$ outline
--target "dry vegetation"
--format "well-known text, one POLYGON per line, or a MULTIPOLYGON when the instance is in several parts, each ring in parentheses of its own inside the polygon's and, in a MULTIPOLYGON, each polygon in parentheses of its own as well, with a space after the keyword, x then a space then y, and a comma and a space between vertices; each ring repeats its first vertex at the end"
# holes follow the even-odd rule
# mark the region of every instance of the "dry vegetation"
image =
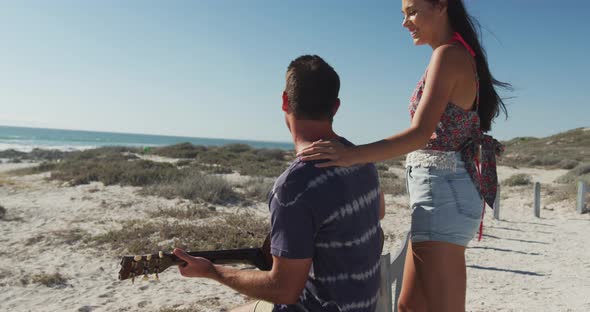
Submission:
POLYGON ((530 175, 526 174, 515 174, 502 181, 501 184, 505 186, 521 186, 528 185, 532 184, 532 178, 530 175))
POLYGON ((396 174, 386 170, 383 170, 383 167, 378 167, 378 172, 379 176, 380 188, 385 194, 390 194, 395 196, 398 195, 402 195, 406 193, 406 189, 405 178, 399 178, 396 174))
POLYGON ((574 202, 576 199, 578 190, 576 184, 564 184, 566 185, 554 186, 544 186, 542 190, 545 196, 546 200, 544 200, 544 204, 548 205, 559 202, 563 201, 567 201, 574 202))
POLYGON ((98 235, 92 235, 86 231, 78 228, 43 233, 30 238, 26 241, 25 246, 31 246, 39 244, 62 244, 73 245, 101 250, 109 250, 112 255, 154 253, 160 250, 171 250, 176 247, 192 250, 211 250, 241 248, 260 247, 269 230, 268 221, 249 214, 217 213, 212 210, 190 206, 183 208, 161 209, 149 212, 150 219, 138 219, 122 222, 110 230, 98 235))
POLYGON ((516 138, 502 143, 506 146, 505 155, 499 159, 499 165, 522 167, 535 167, 549 169, 553 169, 557 168, 570 170, 581 164, 590 164, 590 131, 582 127, 572 130, 544 138, 522 137, 516 138))
POLYGON ((200 208, 195 205, 191 205, 187 207, 163 209, 161 208, 155 211, 148 212, 148 215, 152 218, 165 218, 188 219, 202 219, 210 217, 216 215, 215 208, 211 206, 211 209, 200 208))
POLYGON ((49 273, 42 273, 40 274, 36 274, 30 277, 30 282, 47 286, 53 288, 62 288, 67 286, 67 278, 63 276, 59 273, 47 274, 49 273))
POLYGON ((250 199, 261 202, 267 202, 269 198, 268 199, 269 194, 275 182, 271 179, 259 177, 255 177, 257 178, 252 178, 248 181, 242 185, 239 185, 244 191, 245 196, 250 199))
POLYGON ((62 159, 70 152, 65 152, 57 150, 35 149, 29 153, 22 152, 13 150, 8 150, 0 151, 0 158, 9 159, 13 162, 21 162, 25 160, 32 161, 46 161, 62 159))
POLYGON ((171 199, 174 198, 183 198, 198 202, 201 200, 209 203, 218 204, 225 204, 238 203, 244 200, 243 195, 235 192, 232 186, 225 180, 221 177, 205 174, 193 168, 188 168, 183 170, 179 170, 169 178, 159 183, 148 185, 143 189, 143 193, 160 196, 171 199))
POLYGON ((225 214, 215 220, 200 224, 193 221, 178 219, 173 221, 157 219, 149 220, 135 220, 123 222, 120 229, 111 230, 106 233, 92 237, 88 241, 89 246, 101 247, 108 246, 113 252, 131 254, 154 253, 160 250, 170 250, 177 247, 195 251, 255 247, 260 247, 269 229, 268 223, 264 220, 248 214, 225 214))
POLYGON ((590 184, 590 132, 589 128, 579 128, 568 131, 544 138, 523 137, 517 138, 504 142, 506 149, 505 155, 497 160, 500 165, 519 167, 532 167, 546 169, 565 169, 570 171, 566 174, 556 180, 559 183, 574 183, 581 180, 590 184))
MULTIPOLYGON (((214 204, 235 204, 252 200, 264 200, 272 186, 271 182, 259 177, 276 177, 288 166, 287 152, 281 150, 255 149, 246 145, 238 144, 216 147, 195 146, 187 143, 146 150, 122 147, 109 147, 59 154, 63 158, 55 159, 54 153, 48 153, 48 159, 36 167, 15 171, 16 174, 28 174, 46 172, 51 172, 50 178, 66 182, 72 186, 98 181, 108 185, 126 185, 142 187, 142 193, 171 198, 183 198, 198 202, 206 202, 214 204), (216 174, 230 173, 234 171, 257 178, 247 185, 242 193, 236 192, 233 186, 216 174), (192 158, 182 160, 174 164, 139 159, 136 155, 147 152, 158 156, 192 158)), ((44 154, 37 150, 31 153, 24 153, 12 151, 6 151, 4 156, 16 156, 20 159, 39 159, 44 154)))
POLYGON ((582 164, 569 171, 568 173, 558 178, 556 182, 564 184, 571 184, 577 181, 581 180, 586 182, 586 184, 590 185, 590 163, 585 163, 587 164, 582 164))
POLYGON ((238 172, 243 175, 270 177, 277 177, 285 170, 289 162, 293 160, 293 154, 279 149, 256 149, 244 144, 233 144, 222 146, 205 147, 203 146, 196 146, 189 143, 183 143, 174 145, 152 149, 149 153, 157 155, 174 158, 195 159, 191 164, 198 167, 203 170, 207 170, 214 173, 230 173, 234 171, 238 172))
MULTIPOLYGON (((110 250, 113 254, 132 253, 148 253, 180 247, 192 250, 211 250, 235 248, 259 247, 270 228, 267 221, 249 214, 220 213, 207 204, 231 205, 248 203, 252 201, 265 201, 272 186, 273 179, 256 176, 253 168, 261 166, 265 175, 278 175, 288 164, 283 151, 253 149, 247 146, 238 145, 210 148, 182 144, 145 151, 121 147, 112 147, 60 154, 61 158, 55 159, 52 153, 48 153, 49 157, 37 167, 19 170, 15 174, 23 175, 50 171, 50 179, 62 181, 72 186, 98 181, 108 185, 127 185, 141 187, 141 193, 171 198, 185 198, 193 202, 187 206, 147 211, 149 218, 126 221, 117 224, 110 230, 98 235, 92 235, 87 231, 77 228, 40 234, 27 240, 26 245, 54 243, 110 250), (232 185, 228 181, 212 172, 233 172, 252 173, 252 178, 240 185, 232 185), (178 163, 157 162, 141 159, 136 154, 151 153, 161 156, 194 157, 178 163)), ((46 275, 35 278, 41 283, 52 285, 63 284, 58 275, 46 275)), ((30 159, 37 161, 42 153, 37 151, 35 155, 17 153, 1 156, 16 156, 23 160, 30 159)), ((1 206, 0 215, 6 210, 1 206)))

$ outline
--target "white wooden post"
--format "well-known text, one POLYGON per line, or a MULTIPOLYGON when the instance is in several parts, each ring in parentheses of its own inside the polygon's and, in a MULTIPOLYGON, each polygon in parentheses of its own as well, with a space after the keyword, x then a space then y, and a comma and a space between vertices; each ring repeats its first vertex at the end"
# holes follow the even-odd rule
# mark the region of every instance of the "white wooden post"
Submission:
POLYGON ((404 270, 405 260, 407 254, 408 246, 411 242, 410 241, 410 233, 406 232, 404 239, 404 245, 398 251, 393 260, 391 264, 390 273, 390 280, 396 282, 395 295, 394 300, 394 311, 397 312, 397 308, 400 294, 402 289, 403 275, 404 270))
POLYGON ((497 190, 496 197, 494 202, 493 211, 494 209, 493 216, 495 220, 500 220, 500 193, 501 191, 499 183, 497 186, 497 190))
POLYGON ((585 198, 586 186, 584 181, 579 181, 578 185, 577 204, 577 212, 580 214, 584 213, 584 212, 586 208, 585 202, 585 198))
POLYGON ((535 182, 534 187, 534 213, 535 217, 540 218, 540 208, 541 202, 540 204, 541 199, 540 194, 541 187, 539 182, 535 182))
POLYGON ((392 312, 392 308, 393 304, 392 299, 392 289, 391 285, 392 283, 389 277, 390 275, 389 273, 391 265, 390 260, 390 254, 381 255, 380 262, 380 268, 381 272, 380 277, 380 283, 379 296, 377 301, 377 305, 376 312, 392 312))
POLYGON ((406 232, 403 244, 391 261, 390 254, 381 255, 380 274, 381 280, 380 285, 379 296, 377 302, 376 312, 397 312, 397 307, 403 279, 403 272, 409 241, 409 232, 406 232), (393 297, 392 290, 392 285, 395 281, 396 285, 395 290, 395 297, 393 297))

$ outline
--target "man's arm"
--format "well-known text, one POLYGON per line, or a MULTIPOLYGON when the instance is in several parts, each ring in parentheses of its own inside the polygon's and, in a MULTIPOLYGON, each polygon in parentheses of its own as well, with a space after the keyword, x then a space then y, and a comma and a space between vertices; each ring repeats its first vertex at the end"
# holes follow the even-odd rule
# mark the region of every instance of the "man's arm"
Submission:
POLYGON ((188 263, 184 266, 179 266, 180 274, 186 277, 203 277, 215 280, 247 296, 278 304, 292 304, 297 302, 307 280, 312 262, 312 258, 302 259, 291 259, 273 256, 273 266, 271 271, 239 270, 219 265, 212 264, 209 260, 197 257, 193 257, 189 255, 181 249, 175 249, 174 254, 188 263))

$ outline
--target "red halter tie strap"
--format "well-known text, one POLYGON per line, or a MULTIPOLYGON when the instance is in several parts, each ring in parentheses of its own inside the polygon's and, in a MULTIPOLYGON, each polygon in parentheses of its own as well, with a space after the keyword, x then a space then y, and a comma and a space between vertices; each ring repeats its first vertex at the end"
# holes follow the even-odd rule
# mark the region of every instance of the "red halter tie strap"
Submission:
MULTIPOLYGON (((472 57, 475 57, 476 55, 474 51, 471 47, 458 32, 455 32, 450 42, 458 41, 465 47, 472 57)), ((483 227, 485 212, 485 208, 486 204, 484 199, 482 213, 480 221, 478 240, 481 241, 483 234, 483 227)), ((475 163, 478 176, 480 185, 480 189, 483 188, 482 183, 482 176, 480 166, 479 157, 475 156, 475 163)), ((479 91, 479 79, 477 82, 477 88, 479 91)), ((477 99, 479 105, 479 96, 477 99)))
POLYGON ((450 42, 458 41, 459 42, 465 47, 472 56, 473 57, 477 56, 476 55, 474 51, 469 44, 467 44, 465 40, 463 38, 460 33, 456 32, 455 32, 450 42))

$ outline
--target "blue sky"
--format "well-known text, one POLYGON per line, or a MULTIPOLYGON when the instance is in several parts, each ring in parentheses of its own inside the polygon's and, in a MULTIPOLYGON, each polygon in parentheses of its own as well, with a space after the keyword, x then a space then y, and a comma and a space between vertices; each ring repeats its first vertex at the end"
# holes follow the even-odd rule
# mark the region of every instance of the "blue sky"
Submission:
MULTIPOLYGON (((357 143, 374 141, 396 133, 409 126, 408 101, 413 89, 428 63, 431 50, 428 46, 414 47, 407 31, 401 27, 401 1, 306 0, 108 1, 0 1, 0 124, 8 125, 221 138, 290 141, 280 107, 280 96, 284 86, 284 74, 289 61, 302 54, 319 54, 340 74, 342 107, 336 117, 334 126, 338 133, 357 143)), ((491 133, 501 140, 521 136, 545 136, 573 128, 590 126, 590 107, 587 94, 590 65, 587 54, 590 50, 588 13, 590 2, 582 0, 562 2, 551 0, 466 0, 467 6, 484 27, 484 42, 493 74, 500 80, 513 83, 515 90, 508 101, 509 119, 498 118, 491 133)))

